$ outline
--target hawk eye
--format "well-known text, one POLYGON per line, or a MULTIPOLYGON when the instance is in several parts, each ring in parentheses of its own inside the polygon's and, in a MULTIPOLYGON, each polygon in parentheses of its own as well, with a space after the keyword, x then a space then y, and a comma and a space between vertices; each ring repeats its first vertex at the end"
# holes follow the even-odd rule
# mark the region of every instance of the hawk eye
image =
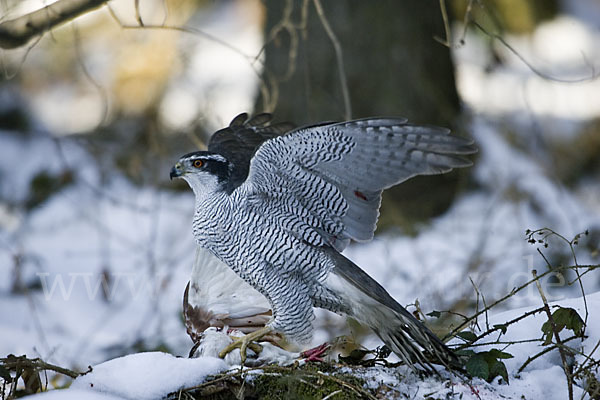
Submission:
POLYGON ((202 160, 201 160, 198 159, 193 161, 193 165, 195 168, 199 168, 203 166, 203 164, 204 164, 202 160))

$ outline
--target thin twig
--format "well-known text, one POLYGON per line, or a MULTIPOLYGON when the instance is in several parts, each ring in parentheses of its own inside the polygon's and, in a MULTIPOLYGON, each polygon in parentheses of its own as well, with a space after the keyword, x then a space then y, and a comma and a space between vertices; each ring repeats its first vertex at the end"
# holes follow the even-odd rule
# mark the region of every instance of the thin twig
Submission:
MULTIPOLYGON (((579 267, 577 257, 574 246, 582 235, 587 235, 587 231, 576 234, 573 239, 569 240, 566 237, 550 228, 542 228, 534 231, 529 231, 528 237, 532 239, 536 233, 543 235, 542 241, 546 241, 548 237, 554 235, 563 241, 568 244, 573 260, 575 267, 579 267)), ((578 281, 582 295, 585 313, 583 330, 582 335, 585 334, 589 313, 584 287, 581 277, 586 274, 589 270, 580 275, 578 268, 573 269, 578 278, 568 283, 570 286, 574 281, 578 281)), ((538 248, 537 250, 547 264, 548 268, 552 269, 552 266, 541 250, 538 248)))
POLYGON ((87 79, 97 91, 101 99, 103 107, 102 108, 102 117, 100 120, 99 124, 102 125, 105 123, 108 117, 109 105, 108 95, 105 90, 94 78, 89 71, 84 61, 80 35, 75 21, 72 25, 72 27, 74 38, 74 47, 75 49, 77 62, 81 69, 84 75, 87 79))
POLYGON ((330 25, 324 13, 320 0, 313 0, 317 13, 325 30, 333 45, 336 57, 341 88, 344 102, 345 114, 345 120, 351 120, 352 112, 348 85, 344 65, 342 50, 341 45, 338 39, 330 25))
POLYGON ((327 400, 338 394, 342 393, 343 392, 342 389, 340 389, 333 392, 322 398, 322 400, 327 400))
MULTIPOLYGON (((532 279, 512 290, 511 292, 497 300, 482 310, 476 313, 464 321, 449 333, 445 335, 443 340, 447 340, 453 337, 473 320, 485 312, 510 298, 536 281, 536 279, 532 279)), ((588 271, 600 268, 600 265, 581 265, 577 266, 560 266, 550 270, 546 271, 538 276, 539 279, 549 274, 570 269, 587 269, 588 271)), ((584 272, 582 276, 586 273, 584 272)))
POLYGON ((592 356, 600 346, 600 340, 598 340, 596 344, 590 353, 586 355, 587 354, 582 355, 586 358, 585 360, 573 374, 573 376, 577 376, 578 375, 582 372, 584 368, 586 363, 589 361, 593 361, 592 356))
MULTIPOLYGON (((530 316, 538 313, 544 311, 544 306, 536 309, 529 311, 505 323, 501 324, 497 324, 487 330, 479 335, 478 335, 476 339, 469 343, 462 344, 459 348, 463 348, 472 346, 476 342, 485 337, 496 331, 500 331, 503 330, 503 327, 507 327, 520 321, 530 316)), ((500 343, 498 341, 494 343, 500 343)))
MULTIPOLYGON (((18 64, 19 64, 14 70, 11 74, 8 70, 7 66, 4 61, 4 57, 0 57, 2 64, 2 69, 5 80, 10 80, 14 78, 19 72, 21 68, 25 63, 29 55, 32 50, 41 40, 42 36, 41 35, 36 38, 33 41, 27 48, 21 59, 18 64)), ((3 53, 6 50, 0 48, 3 53)))
POLYGON ((123 29, 131 30, 142 29, 169 30, 182 32, 202 37, 220 45, 228 49, 246 60, 253 72, 257 77, 259 81, 260 89, 263 99, 269 99, 264 101, 266 110, 270 110, 271 104, 276 104, 278 97, 277 86, 272 84, 275 82, 270 78, 270 72, 258 56, 253 56, 245 53, 240 49, 217 37, 199 29, 186 26, 177 26, 165 24, 157 25, 144 24, 143 26, 137 25, 129 25, 122 22, 112 7, 108 3, 107 8, 114 21, 123 29), (259 66, 254 65, 259 61, 259 66), (266 84, 268 80, 271 85, 266 84))
POLYGON ((542 342, 544 340, 540 338, 533 338, 531 339, 526 339, 510 341, 501 341, 499 340, 480 343, 470 343, 466 346, 462 344, 457 348, 455 349, 460 350, 464 348, 477 347, 499 344, 504 345, 512 345, 516 344, 523 343, 542 342))
MULTIPOLYGON (((479 301, 479 297, 481 297, 484 308, 484 309, 488 307, 486 303, 485 298, 470 276, 469 275, 469 279, 476 293, 477 301, 477 309, 478 307, 479 301)), ((489 329, 489 322, 488 313, 486 310, 484 314, 485 315, 485 319, 486 329, 489 329)))
POLYGON ((543 79, 555 82, 571 84, 576 83, 588 82, 597 79, 600 75, 595 70, 593 66, 590 66, 591 70, 590 76, 588 77, 573 79, 562 79, 553 77, 539 70, 528 61, 500 35, 488 31, 477 22, 473 20, 471 23, 479 29, 483 33, 493 39, 499 41, 503 45, 532 71, 536 75, 543 79))
MULTIPOLYGON (((533 356, 528 357, 528 359, 521 365, 517 371, 517 373, 520 373, 532 362, 543 355, 559 347, 557 344, 550 346, 547 347, 543 350, 533 356)), ((578 338, 578 336, 573 336, 569 338, 562 341, 563 344, 572 340, 578 338)))
POLYGON ((110 5, 108 3, 107 8, 111 16, 122 29, 131 30, 143 29, 164 30, 169 30, 183 32, 203 37, 220 45, 239 55, 249 61, 251 66, 257 60, 255 56, 252 56, 245 53, 238 48, 223 40, 218 37, 199 29, 186 26, 180 26, 164 24, 159 25, 151 24, 146 24, 142 26, 138 25, 131 25, 123 23, 110 5))

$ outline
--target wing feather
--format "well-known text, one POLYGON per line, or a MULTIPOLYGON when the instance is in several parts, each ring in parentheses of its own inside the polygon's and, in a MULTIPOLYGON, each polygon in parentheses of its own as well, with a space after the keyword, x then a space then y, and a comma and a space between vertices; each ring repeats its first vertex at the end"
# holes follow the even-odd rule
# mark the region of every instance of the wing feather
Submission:
POLYGON ((455 168, 467 167, 473 164, 466 156, 476 152, 473 142, 465 138, 449 135, 450 131, 444 128, 411 124, 400 118, 369 118, 338 123, 330 123, 296 129, 287 134, 267 140, 259 147, 250 163, 248 178, 237 190, 247 195, 251 207, 264 207, 271 212, 284 204, 284 212, 275 213, 276 222, 307 242, 316 245, 328 244, 341 251, 351 240, 364 241, 372 239, 378 218, 382 191, 417 175, 428 175, 448 172, 455 168), (257 197, 262 201, 251 201, 257 197))

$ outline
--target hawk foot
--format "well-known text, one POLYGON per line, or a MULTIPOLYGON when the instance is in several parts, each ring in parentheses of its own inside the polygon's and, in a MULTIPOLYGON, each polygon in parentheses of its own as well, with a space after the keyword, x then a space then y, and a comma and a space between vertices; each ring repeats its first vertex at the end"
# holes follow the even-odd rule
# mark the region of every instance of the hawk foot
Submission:
POLYGON ((323 344, 314 348, 303 351, 300 355, 308 362, 324 362, 323 357, 330 350, 331 346, 327 343, 323 343, 323 344))
POLYGON ((262 350, 262 346, 257 343, 252 343, 258 340, 272 332, 272 328, 266 326, 261 328, 242 337, 238 338, 232 343, 227 346, 219 353, 219 357, 223 358, 229 353, 236 348, 240 348, 241 365, 244 365, 246 360, 246 351, 248 347, 249 347, 258 354, 262 350))

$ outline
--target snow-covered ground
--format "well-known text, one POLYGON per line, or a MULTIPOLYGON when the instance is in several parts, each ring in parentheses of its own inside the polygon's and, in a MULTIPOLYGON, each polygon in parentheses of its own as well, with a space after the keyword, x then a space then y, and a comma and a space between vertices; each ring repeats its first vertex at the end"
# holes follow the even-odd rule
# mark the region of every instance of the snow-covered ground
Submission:
MULTIPOLYGON (((339 373, 350 373, 365 380, 365 388, 376 390, 385 387, 389 396, 419 399, 431 396, 435 398, 460 399, 567 399, 567 384, 557 349, 539 358, 517 374, 518 368, 525 363, 528 357, 539 352, 542 348, 539 342, 528 342, 510 345, 503 349, 515 357, 505 360, 509 374, 510 385, 499 378, 489 383, 478 378, 467 381, 458 376, 454 376, 445 371, 441 371, 441 377, 422 378, 413 373, 407 367, 393 368, 380 367, 360 368, 340 367, 339 373)), ((43 399, 77 399, 81 400, 110 399, 146 400, 159 399, 179 390, 194 387, 204 382, 207 376, 218 374, 232 368, 224 361, 215 357, 185 358, 176 358, 169 354, 158 352, 148 352, 124 356, 94 366, 93 371, 76 379, 68 390, 41 394, 33 397, 43 399)), ((505 341, 521 341, 540 337, 540 328, 547 319, 544 313, 539 313, 511 325, 503 336, 505 341)), ((587 338, 570 345, 588 354, 600 339, 600 326, 591 323, 586 332, 587 338)), ((524 314, 532 307, 491 315, 489 321, 490 325, 506 322, 524 314)), ((600 292, 588 296, 589 320, 596 321, 600 318, 600 292)), ((584 306, 582 297, 560 302, 561 307, 571 307, 583 316, 584 306)), ((575 381, 574 398, 582 398, 584 394, 583 382, 575 381)), ((575 360, 579 365, 585 361, 585 356, 577 355, 575 360)), ((261 373, 253 369, 252 374, 261 373)))

